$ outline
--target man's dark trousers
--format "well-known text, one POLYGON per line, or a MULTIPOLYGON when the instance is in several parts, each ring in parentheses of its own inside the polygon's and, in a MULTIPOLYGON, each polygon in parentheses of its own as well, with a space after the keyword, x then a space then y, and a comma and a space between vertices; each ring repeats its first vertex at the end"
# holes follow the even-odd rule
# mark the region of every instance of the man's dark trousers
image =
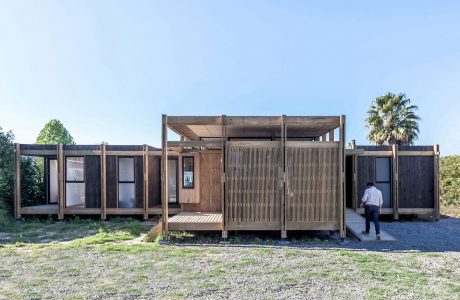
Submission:
POLYGON ((370 229, 370 223, 371 219, 374 221, 375 225, 376 234, 380 234, 379 217, 379 207, 375 205, 365 205, 366 226, 366 233, 369 233, 370 229))

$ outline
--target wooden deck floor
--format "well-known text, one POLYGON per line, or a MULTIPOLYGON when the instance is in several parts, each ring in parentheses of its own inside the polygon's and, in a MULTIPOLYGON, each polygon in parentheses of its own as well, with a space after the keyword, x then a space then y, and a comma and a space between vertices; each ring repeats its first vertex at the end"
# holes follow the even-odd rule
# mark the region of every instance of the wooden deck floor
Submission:
POLYGON ((382 229, 382 223, 380 229, 381 241, 376 240, 375 228, 373 222, 371 222, 371 226, 369 235, 362 234, 362 232, 365 228, 365 218, 360 215, 351 209, 346 209, 346 228, 362 242, 393 242, 397 241, 395 238, 383 230, 382 229))
POLYGON ((176 215, 172 217, 168 218, 168 225, 170 230, 190 230, 194 231, 203 230, 223 230, 222 219, 222 213, 208 212, 181 212, 176 215))

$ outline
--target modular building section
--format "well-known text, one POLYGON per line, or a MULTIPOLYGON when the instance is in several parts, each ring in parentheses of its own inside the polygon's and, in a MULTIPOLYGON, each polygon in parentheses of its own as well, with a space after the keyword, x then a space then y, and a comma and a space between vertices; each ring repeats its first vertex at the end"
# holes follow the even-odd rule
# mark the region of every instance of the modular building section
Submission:
POLYGON ((439 149, 438 145, 430 146, 415 146, 392 145, 388 146, 357 146, 347 152, 346 163, 347 206, 362 214, 364 210, 359 207, 367 182, 374 182, 376 187, 383 192, 383 206, 382 213, 393 215, 394 219, 398 219, 400 214, 423 214, 432 215, 439 219, 440 212, 439 205, 439 149))
MULTIPOLYGON (((215 116, 198 117, 194 116, 163 116, 163 140, 162 145, 163 157, 168 156, 171 150, 186 155, 190 155, 200 149, 211 149, 221 153, 222 160, 213 162, 222 174, 216 174, 215 178, 220 181, 221 192, 214 195, 212 199, 213 207, 206 212, 222 215, 222 233, 225 238, 228 231, 243 230, 273 230, 280 231, 282 237, 286 237, 288 230, 339 230, 341 235, 345 236, 344 197, 344 134, 345 116, 319 117, 274 116, 267 117, 215 116), (168 141, 168 129, 179 135, 181 141, 168 141), (217 209, 220 201, 222 210, 217 209)), ((163 218, 163 228, 165 236, 169 230, 185 230, 191 226, 196 226, 196 220, 202 219, 205 223, 206 216, 197 211, 194 219, 192 214, 188 213, 178 217, 163 218)), ((168 215, 168 190, 164 188, 170 185, 169 165, 163 160, 163 215, 168 215)), ((199 228, 206 230, 204 224, 199 228)), ((216 225, 209 223, 210 228, 216 225)))

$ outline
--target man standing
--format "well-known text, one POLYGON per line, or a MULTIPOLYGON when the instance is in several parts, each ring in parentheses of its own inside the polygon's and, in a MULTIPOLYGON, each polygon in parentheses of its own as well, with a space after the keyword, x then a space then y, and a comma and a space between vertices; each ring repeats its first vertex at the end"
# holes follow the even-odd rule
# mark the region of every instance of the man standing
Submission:
POLYGON ((373 219, 375 226, 377 240, 380 240, 379 214, 381 210, 383 202, 382 194, 380 190, 375 187, 373 182, 368 182, 367 187, 368 187, 365 191, 360 207, 365 207, 366 226, 366 230, 361 233, 368 235, 370 230, 370 223, 371 219, 373 219))

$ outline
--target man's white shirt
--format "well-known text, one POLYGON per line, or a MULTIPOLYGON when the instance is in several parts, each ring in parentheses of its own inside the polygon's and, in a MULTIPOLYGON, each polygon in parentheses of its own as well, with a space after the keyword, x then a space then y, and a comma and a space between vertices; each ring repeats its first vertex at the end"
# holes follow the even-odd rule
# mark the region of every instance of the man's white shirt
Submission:
POLYGON ((383 199, 381 191, 376 188, 373 186, 366 189, 364 195, 362 199, 362 202, 366 205, 370 205, 381 206, 383 203, 383 199))

